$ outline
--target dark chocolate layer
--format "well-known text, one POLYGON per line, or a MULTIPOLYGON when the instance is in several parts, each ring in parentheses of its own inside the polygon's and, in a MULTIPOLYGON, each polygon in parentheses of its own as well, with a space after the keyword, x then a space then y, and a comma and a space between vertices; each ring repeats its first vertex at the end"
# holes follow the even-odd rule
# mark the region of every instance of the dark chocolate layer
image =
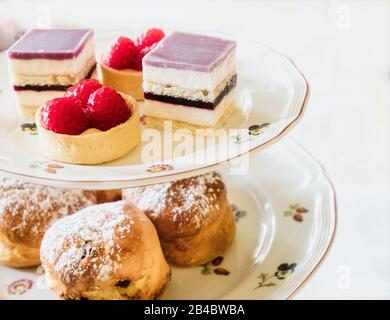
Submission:
POLYGON ((41 91, 64 91, 68 88, 72 86, 70 85, 66 86, 58 85, 50 85, 40 86, 36 85, 16 86, 14 84, 13 89, 16 91, 27 91, 27 90, 40 92, 41 91))
POLYGON ((228 82, 225 87, 213 102, 207 102, 200 100, 192 100, 184 98, 168 96, 164 95, 160 95, 149 92, 145 92, 144 95, 145 99, 154 100, 166 103, 175 104, 192 107, 200 108, 205 109, 214 110, 215 108, 221 101, 236 85, 237 79, 237 75, 234 75, 228 82))
MULTIPOLYGON (((37 85, 30 85, 20 86, 14 85, 13 88, 16 91, 22 91, 26 90, 37 91, 37 92, 42 91, 64 91, 73 85, 62 86, 64 85, 45 85, 41 86, 37 85)), ((86 77, 86 79, 91 77, 96 67, 96 63, 88 73, 86 77)))

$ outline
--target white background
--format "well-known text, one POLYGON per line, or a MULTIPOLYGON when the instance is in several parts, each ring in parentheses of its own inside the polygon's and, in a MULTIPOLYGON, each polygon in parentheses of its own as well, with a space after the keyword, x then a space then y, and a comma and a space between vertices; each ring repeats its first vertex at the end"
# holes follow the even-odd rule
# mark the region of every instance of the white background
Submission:
POLYGON ((281 1, 115 1, 81 1, 0 1, 0 16, 11 16, 27 27, 50 24, 54 26, 83 26, 98 29, 121 27, 149 27, 158 26, 211 29, 244 34, 269 45, 275 49, 291 56, 307 77, 311 86, 310 102, 304 118, 291 135, 307 148, 325 165, 336 186, 338 198, 339 214, 338 234, 334 246, 327 259, 318 272, 296 298, 300 299, 333 298, 338 299, 361 298, 390 298, 390 1, 343 1, 339 0, 281 1))

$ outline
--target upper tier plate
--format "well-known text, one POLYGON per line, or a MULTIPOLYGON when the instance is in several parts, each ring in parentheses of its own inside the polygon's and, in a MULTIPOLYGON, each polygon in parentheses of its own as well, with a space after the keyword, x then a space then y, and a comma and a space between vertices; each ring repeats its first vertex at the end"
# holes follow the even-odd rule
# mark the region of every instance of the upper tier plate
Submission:
MULTIPOLYGON (((231 35, 229 36, 237 40, 237 61, 238 83, 236 101, 239 111, 229 119, 224 128, 230 130, 228 139, 208 139, 200 143, 194 140, 194 149, 178 151, 177 144, 173 144, 161 142, 161 153, 166 156, 158 161, 144 161, 143 145, 151 145, 151 136, 145 135, 144 140, 138 148, 122 159, 98 166, 85 166, 65 164, 50 161, 42 157, 37 147, 37 136, 21 128, 25 121, 20 120, 11 87, 6 76, 0 77, 0 170, 6 173, 31 182, 62 187, 65 183, 69 187, 102 189, 119 188, 156 183, 168 180, 177 179, 208 171, 255 150, 260 150, 275 142, 287 133, 302 117, 308 97, 309 89, 307 81, 290 59, 261 44, 231 35)), ((102 50, 115 36, 130 33, 125 30, 111 31, 97 32, 95 39, 98 50, 102 50)), ((6 53, 0 53, 0 71, 2 75, 7 75, 7 60, 6 53)))

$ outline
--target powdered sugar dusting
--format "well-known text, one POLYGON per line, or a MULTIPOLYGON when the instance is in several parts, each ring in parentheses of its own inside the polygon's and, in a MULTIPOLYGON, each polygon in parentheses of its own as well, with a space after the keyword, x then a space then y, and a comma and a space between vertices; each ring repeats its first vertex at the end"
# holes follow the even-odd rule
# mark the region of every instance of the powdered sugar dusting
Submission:
POLYGON ((50 187, 21 182, 21 181, 3 177, 0 181, 0 228, 11 230, 14 238, 9 240, 16 241, 19 239, 34 241, 32 244, 39 245, 45 231, 53 222, 63 217, 71 214, 85 207, 96 203, 96 196, 95 192, 50 187))
POLYGON ((126 200, 133 202, 139 208, 144 211, 153 219, 155 219, 168 209, 171 215, 172 221, 184 221, 189 223, 193 222, 196 228, 200 228, 202 224, 207 222, 210 214, 214 211, 219 209, 218 201, 218 196, 224 187, 221 177, 217 172, 211 172, 209 173, 185 179, 174 181, 143 187, 138 187, 125 190, 124 195, 126 200))
POLYGON ((62 281, 67 284, 71 284, 76 281, 80 281, 81 278, 86 277, 99 281, 104 281, 109 279, 120 267, 122 250, 119 241, 125 238, 130 232, 133 221, 130 215, 126 214, 124 208, 126 204, 121 201, 88 207, 55 223, 47 232, 42 243, 41 252, 41 256, 43 264, 54 264, 54 269, 56 273, 60 275, 62 281))

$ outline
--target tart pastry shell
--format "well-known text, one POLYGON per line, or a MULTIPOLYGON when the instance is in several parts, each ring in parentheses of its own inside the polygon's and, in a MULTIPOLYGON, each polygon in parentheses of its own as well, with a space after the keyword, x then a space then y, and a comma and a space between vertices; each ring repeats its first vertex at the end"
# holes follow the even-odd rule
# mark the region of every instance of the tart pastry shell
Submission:
POLYGON ((79 135, 73 135, 59 134, 41 127, 39 116, 39 110, 36 115, 36 122, 38 130, 38 140, 39 148, 43 155, 51 160, 68 163, 90 165, 105 163, 123 157, 138 145, 140 141, 140 123, 138 106, 136 102, 132 97, 122 94, 132 112, 131 117, 125 122, 106 131, 101 131, 97 129, 89 129, 79 135))
POLYGON ((118 70, 111 68, 100 62, 98 65, 101 81, 103 84, 123 93, 131 96, 138 101, 144 101, 143 80, 143 73, 140 71, 130 69, 118 70))

